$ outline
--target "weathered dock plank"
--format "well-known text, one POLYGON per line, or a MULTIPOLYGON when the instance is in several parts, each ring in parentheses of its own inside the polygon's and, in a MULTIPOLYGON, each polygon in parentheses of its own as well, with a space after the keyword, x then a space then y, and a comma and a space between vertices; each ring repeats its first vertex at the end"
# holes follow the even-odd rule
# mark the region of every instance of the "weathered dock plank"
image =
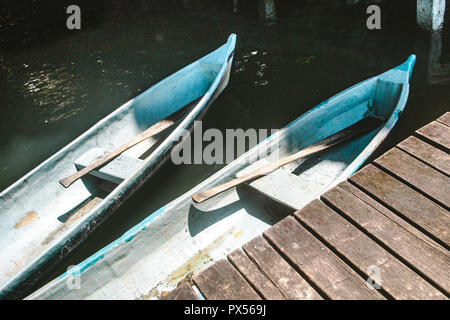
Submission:
POLYGON ((272 283, 268 277, 264 275, 262 271, 258 269, 258 268, 243 251, 239 248, 234 251, 227 256, 229 260, 232 264, 252 286, 264 299, 273 300, 286 300, 286 299, 280 290, 272 283))
MULTIPOLYGON (((228 255, 228 260, 221 260, 194 277, 194 282, 206 299, 421 299, 450 299, 450 192, 450 111, 437 120, 416 131, 416 135, 408 138, 345 181, 324 193, 321 198, 313 201, 292 215, 285 218, 246 244, 228 255), (374 271, 379 271, 379 288, 370 287, 377 275, 374 271)), ((194 299, 195 291, 185 283, 163 299, 194 299)))
POLYGON ((442 116, 437 119, 437 121, 448 126, 450 126, 450 112, 446 112, 446 113, 442 115, 442 116))
POLYGON ((234 268, 227 260, 221 259, 208 268, 193 278, 196 285, 201 293, 206 299, 215 300, 260 300, 260 297, 238 272, 234 268))
POLYGON ((398 258, 400 258, 414 269, 418 271, 434 283, 448 294, 450 294, 450 275, 449 271, 450 263, 450 256, 448 251, 444 252, 429 244, 363 201, 351 193, 345 191, 342 187, 338 186, 325 193, 321 198, 338 211, 345 217, 374 239, 398 258))
POLYGON ((356 299, 373 300, 385 299, 375 290, 370 289, 365 281, 353 270, 302 226, 292 217, 287 217, 265 232, 264 234, 277 249, 279 250, 307 277, 329 298, 334 299, 356 299))
POLYGON ((384 204, 393 209, 397 213, 439 243, 443 245, 446 249, 450 249, 450 219, 448 211, 434 202, 383 171, 370 164, 352 176, 349 180, 384 204))
POLYGON ((422 161, 432 167, 450 177, 450 155, 442 150, 438 149, 423 141, 413 136, 411 136, 397 145, 398 148, 422 161))
POLYGON ((426 140, 431 142, 441 147, 444 151, 449 152, 450 150, 450 127, 441 123, 437 121, 433 121, 433 122, 417 130, 416 133, 420 136, 426 140))
POLYGON ((368 205, 394 222, 402 228, 408 231, 437 250, 444 254, 448 254, 448 250, 421 231, 386 207, 360 189, 346 181, 344 181, 338 185, 338 187, 350 193, 368 205))
POLYGON ((368 278, 372 275, 370 271, 373 267, 380 269, 380 288, 395 299, 445 299, 446 297, 438 290, 418 275, 345 219, 333 210, 318 200, 314 200, 302 209, 298 211, 294 214, 297 219, 312 229, 315 233, 340 254, 353 264, 353 266, 368 278))
POLYGON ((448 189, 442 187, 448 181, 448 177, 397 148, 393 148, 375 160, 374 163, 375 163, 395 177, 412 186, 422 193, 426 194, 448 209, 450 205, 450 193, 448 189))
POLYGON ((295 300, 299 299, 306 300, 317 300, 322 298, 312 286, 275 251, 260 235, 243 246, 243 248, 246 253, 251 259, 267 276, 283 294, 286 298, 295 300))
POLYGON ((200 300, 198 296, 193 289, 188 283, 184 283, 175 289, 170 292, 166 295, 162 297, 162 300, 200 300))

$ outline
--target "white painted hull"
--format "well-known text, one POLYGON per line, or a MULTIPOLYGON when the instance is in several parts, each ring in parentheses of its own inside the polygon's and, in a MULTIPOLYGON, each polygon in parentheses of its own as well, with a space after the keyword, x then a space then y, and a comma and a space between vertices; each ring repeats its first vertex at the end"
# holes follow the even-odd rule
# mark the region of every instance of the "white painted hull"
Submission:
POLYGON ((236 35, 231 35, 226 44, 199 60, 189 65, 145 91, 116 110, 0 194, 0 263, 0 297, 14 298, 19 291, 32 286, 35 282, 51 269, 74 248, 154 173, 168 157, 172 148, 177 144, 185 129, 191 129, 195 120, 199 120, 228 83, 236 39, 236 35), (128 150, 124 154, 140 164, 118 184, 113 184, 109 193, 102 190, 105 181, 90 176, 79 180, 66 189, 58 183, 60 179, 76 172, 75 162, 80 157, 96 148, 112 151, 156 123, 179 110, 193 101, 197 101, 188 110, 188 114, 164 137, 153 137, 128 150), (87 209, 83 206, 95 197, 100 200, 87 209))
POLYGON ((385 138, 397 121, 399 116, 406 104, 409 92, 409 80, 415 60, 414 55, 404 64, 381 75, 367 80, 337 95, 311 110, 188 192, 152 214, 121 237, 80 264, 31 295, 28 299, 120 299, 159 298, 162 292, 173 289, 179 281, 196 274, 265 230, 288 214, 319 197, 321 193, 345 179, 355 172, 385 138), (266 150, 276 150, 261 161, 273 161, 278 157, 287 156, 340 130, 370 115, 375 115, 385 120, 383 126, 365 135, 284 167, 265 177, 225 192, 201 204, 194 204, 191 199, 192 194, 230 180, 244 170, 249 163, 256 166, 259 154, 264 154, 266 150), (71 289, 69 284, 74 278, 80 281, 80 289, 71 289))

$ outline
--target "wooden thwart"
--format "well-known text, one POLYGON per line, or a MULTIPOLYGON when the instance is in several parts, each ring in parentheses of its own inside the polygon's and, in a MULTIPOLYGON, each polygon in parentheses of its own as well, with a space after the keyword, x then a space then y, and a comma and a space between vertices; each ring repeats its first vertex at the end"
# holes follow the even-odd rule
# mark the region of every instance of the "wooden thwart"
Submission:
POLYGON ((366 281, 362 278, 316 238, 296 221, 293 217, 287 217, 264 233, 271 243, 287 257, 291 262, 323 292, 331 299, 385 299, 376 290, 372 290, 367 286, 366 281))
POLYGON ((384 247, 388 249, 439 286, 448 294, 450 294, 450 274, 448 269, 450 265, 450 257, 447 251, 443 252, 410 232, 403 227, 357 197, 353 194, 346 191, 339 185, 325 193, 322 198, 337 209, 349 220, 350 220, 366 233, 377 239, 378 243, 382 243, 384 247))
POLYGON ((404 218, 415 226, 424 231, 437 242, 445 246, 446 249, 450 248, 450 219, 448 211, 434 202, 383 171, 370 164, 349 178, 353 183, 376 198, 377 200, 386 205, 404 218))
POLYGON ((162 297, 162 300, 200 300, 198 296, 193 289, 188 283, 185 283, 170 292, 166 295, 162 297))
POLYGON ((393 148, 377 159, 374 162, 393 175, 408 184, 414 187, 421 192, 429 196, 448 209, 450 205, 450 193, 448 189, 442 187, 448 184, 449 178, 445 175, 414 158, 402 151, 396 148, 393 148))
POLYGON ((193 279, 199 290, 206 299, 215 300, 260 300, 261 298, 239 273, 227 260, 222 259, 218 261, 204 271, 199 274, 193 279))
POLYGON ((185 117, 193 109, 200 98, 198 98, 170 115, 165 119, 163 119, 154 124, 127 142, 123 144, 114 150, 105 154, 80 170, 73 174, 60 180, 60 184, 67 188, 76 181, 96 169, 110 162, 127 150, 135 146, 145 140, 162 132, 170 127, 174 126, 185 117))
POLYGON ((258 268, 248 257, 241 249, 237 249, 228 255, 228 259, 233 265, 243 276, 261 296, 265 299, 272 300, 284 300, 286 299, 280 291, 258 268))
POLYGON ((444 295, 430 284, 402 263, 345 219, 327 206, 318 200, 315 200, 295 213, 295 217, 317 233, 324 241, 352 263, 357 269, 367 277, 373 276, 372 272, 373 268, 379 269, 380 282, 379 284, 384 291, 392 297, 396 299, 445 299, 444 295))
POLYGON ((310 284, 295 271, 260 235, 243 246, 244 250, 247 254, 258 267, 268 277, 283 294, 288 299, 296 300, 299 299, 316 300, 322 298, 310 284))
MULTIPOLYGON (((91 170, 89 174, 97 177, 104 181, 108 181, 117 185, 129 177, 141 166, 144 161, 136 158, 131 157, 121 154, 112 161, 98 168, 91 170)), ((108 154, 106 150, 99 148, 93 148, 78 158, 74 162, 75 166, 79 169, 87 167, 98 159, 108 154)))
POLYGON ((402 150, 422 161, 428 165, 445 174, 450 177, 450 155, 442 150, 438 149, 423 141, 411 135, 410 137, 398 144, 397 147, 402 150))
POLYGON ((127 150, 139 143, 160 132, 173 125, 175 121, 164 119, 157 123, 152 126, 129 141, 119 147, 113 151, 109 152, 102 157, 96 160, 92 163, 81 170, 71 175, 60 180, 60 184, 67 188, 74 182, 81 178, 93 170, 111 161, 127 150))

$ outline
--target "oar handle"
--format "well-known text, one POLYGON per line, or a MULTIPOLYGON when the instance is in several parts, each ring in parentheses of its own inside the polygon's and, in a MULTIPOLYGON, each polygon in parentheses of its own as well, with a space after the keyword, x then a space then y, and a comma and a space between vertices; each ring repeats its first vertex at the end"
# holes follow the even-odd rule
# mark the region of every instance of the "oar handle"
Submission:
POLYGON ((234 187, 241 184, 255 179, 268 174, 272 172, 278 168, 278 163, 272 163, 274 164, 269 164, 257 170, 255 170, 241 177, 237 178, 225 183, 205 191, 196 193, 197 194, 192 195, 192 199, 197 203, 200 203, 214 196, 234 187))

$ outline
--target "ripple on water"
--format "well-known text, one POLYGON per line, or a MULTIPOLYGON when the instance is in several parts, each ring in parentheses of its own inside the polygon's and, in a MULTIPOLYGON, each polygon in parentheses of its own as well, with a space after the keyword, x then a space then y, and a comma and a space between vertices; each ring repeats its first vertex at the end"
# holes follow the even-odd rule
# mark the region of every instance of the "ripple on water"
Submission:
POLYGON ((38 117, 39 122, 49 123, 69 118, 83 111, 85 105, 79 101, 87 97, 87 93, 83 93, 83 89, 79 83, 79 79, 75 78, 77 76, 65 67, 59 67, 48 64, 44 64, 40 70, 26 72, 30 68, 26 68, 24 75, 24 82, 21 91, 25 98, 31 99, 33 107, 32 110, 24 110, 25 113, 29 113, 38 117))

